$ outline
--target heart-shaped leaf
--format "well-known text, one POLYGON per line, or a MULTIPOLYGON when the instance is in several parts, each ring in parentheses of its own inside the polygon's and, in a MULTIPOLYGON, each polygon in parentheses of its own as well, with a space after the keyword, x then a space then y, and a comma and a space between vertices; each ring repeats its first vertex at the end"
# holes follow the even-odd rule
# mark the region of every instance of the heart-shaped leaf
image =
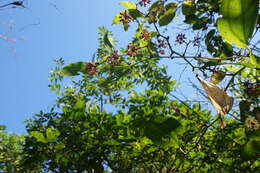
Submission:
POLYGON ((235 44, 239 47, 242 48, 246 48, 248 45, 249 38, 251 37, 256 25, 258 14, 259 0, 223 0, 221 6, 221 8, 220 13, 224 16, 220 19, 218 19, 217 23, 218 29, 221 35, 227 42, 231 44, 235 44))

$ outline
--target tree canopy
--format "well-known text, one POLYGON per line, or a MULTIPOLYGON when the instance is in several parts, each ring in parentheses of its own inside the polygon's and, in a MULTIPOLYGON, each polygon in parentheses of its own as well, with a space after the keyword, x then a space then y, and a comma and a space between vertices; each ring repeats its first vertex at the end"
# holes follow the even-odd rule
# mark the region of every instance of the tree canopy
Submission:
POLYGON ((104 172, 215 172, 260 172, 259 156, 260 152, 260 111, 259 100, 260 92, 259 73, 260 68, 259 27, 259 0, 253 0, 156 0, 141 0, 137 2, 124 1, 119 3, 126 9, 117 14, 112 21, 114 25, 122 25, 122 30, 127 31, 134 28, 135 32, 129 44, 125 47, 119 47, 120 43, 111 31, 103 27, 99 27, 99 46, 91 62, 76 62, 66 65, 62 58, 56 60, 57 66, 50 74, 50 89, 58 94, 58 99, 49 112, 40 112, 27 122, 28 135, 21 137, 15 136, 15 142, 3 129, 0 138, 7 142, 0 143, 0 149, 15 147, 12 151, 3 150, 3 155, 10 154, 4 159, 0 154, 0 169, 12 172, 104 172), (194 76, 199 73, 202 86, 193 86, 204 93, 218 113, 214 114, 210 109, 199 102, 191 102, 181 99, 175 90, 179 85, 178 77, 170 75, 166 65, 163 60, 184 62, 183 69, 190 68, 194 76), (71 77, 71 85, 65 86, 63 79, 71 77), (10 170, 8 158, 16 160, 10 170))

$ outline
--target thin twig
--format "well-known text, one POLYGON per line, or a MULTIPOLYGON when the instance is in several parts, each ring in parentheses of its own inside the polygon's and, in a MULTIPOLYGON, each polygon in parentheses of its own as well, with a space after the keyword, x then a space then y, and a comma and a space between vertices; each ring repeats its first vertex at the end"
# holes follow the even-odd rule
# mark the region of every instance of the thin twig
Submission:
POLYGON ((245 69, 245 67, 242 67, 242 68, 232 75, 232 76, 228 84, 227 85, 224 90, 225 91, 229 88, 230 84, 234 81, 235 76, 245 69))

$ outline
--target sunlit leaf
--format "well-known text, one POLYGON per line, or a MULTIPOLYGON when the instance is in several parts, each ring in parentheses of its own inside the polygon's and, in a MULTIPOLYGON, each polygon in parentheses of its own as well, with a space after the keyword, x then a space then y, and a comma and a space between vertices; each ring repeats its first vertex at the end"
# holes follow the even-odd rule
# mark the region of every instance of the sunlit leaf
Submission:
POLYGON ((251 37, 254 30, 255 29, 257 20, 258 12, 259 1, 257 0, 223 0, 221 6, 221 8, 220 13, 224 16, 220 19, 218 19, 217 23, 218 29, 221 35, 227 42, 231 44, 235 44, 239 47, 241 48, 245 48, 248 46, 248 42, 251 37))
POLYGON ((31 131, 30 133, 30 137, 31 136, 37 139, 37 141, 45 143, 47 142, 43 134, 44 133, 42 133, 38 131, 31 131))
POLYGON ((162 26, 168 25, 173 19, 175 15, 176 11, 177 3, 170 3, 165 6, 166 11, 160 16, 159 21, 159 25, 162 26))
POLYGON ((260 68, 260 57, 258 57, 252 54, 250 57, 250 63, 255 66, 255 67, 260 68))
POLYGON ((157 1, 155 2, 151 5, 151 6, 148 11, 148 16, 147 14, 148 21, 149 23, 153 23, 157 22, 158 16, 162 14, 163 13, 165 9, 164 8, 164 2, 162 1, 157 1))
POLYGON ((114 17, 112 25, 116 24, 120 24, 121 23, 120 18, 121 14, 119 14, 123 12, 118 13, 115 17, 114 17))
POLYGON ((81 109, 85 107, 85 102, 82 100, 78 100, 74 106, 73 109, 78 110, 76 109, 81 109))
POLYGON ((182 5, 182 12, 184 15, 188 15, 193 14, 196 12, 196 7, 194 1, 190 0, 186 0, 188 1, 184 1, 182 5))
POLYGON ((127 1, 121 1, 123 2, 118 2, 127 9, 129 10, 132 9, 137 9, 137 7, 135 3, 127 1))
POLYGON ((86 64, 88 63, 84 62, 75 62, 77 63, 72 63, 66 66, 62 69, 63 74, 69 76, 74 76, 79 75, 79 72, 85 73, 86 69, 86 64))
POLYGON ((61 133, 57 130, 52 128, 47 128, 46 133, 46 139, 50 142, 55 140, 60 134, 61 133))

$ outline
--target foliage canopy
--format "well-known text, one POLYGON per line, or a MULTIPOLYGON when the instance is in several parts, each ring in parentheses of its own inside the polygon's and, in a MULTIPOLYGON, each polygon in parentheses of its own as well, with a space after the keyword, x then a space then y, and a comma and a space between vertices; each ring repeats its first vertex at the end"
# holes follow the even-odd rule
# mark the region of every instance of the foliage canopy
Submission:
MULTIPOLYGON (((126 10, 118 13, 113 20, 113 24, 122 25, 126 33, 130 27, 135 27, 135 32, 131 41, 126 48, 117 48, 118 42, 110 31, 103 27, 99 28, 99 46, 92 62, 75 62, 64 67, 64 63, 62 59, 57 60, 57 66, 50 75, 51 84, 50 89, 56 92, 59 96, 55 105, 47 112, 41 112, 35 115, 33 119, 27 121, 27 132, 24 141, 22 158, 17 158, 21 171, 48 172, 103 172, 107 171, 120 172, 246 172, 259 172, 260 141, 259 72, 260 65, 259 60, 260 48, 255 37, 259 36, 259 0, 209 0, 159 1, 141 0, 136 3, 124 1, 120 3, 126 10), (223 117, 214 114, 199 103, 193 103, 180 99, 176 93, 178 82, 169 75, 166 66, 162 64, 162 59, 168 59, 174 61, 180 60, 186 63, 195 73, 199 73, 206 78, 211 78, 211 82, 215 85, 226 82, 223 92, 229 91, 235 99, 236 104, 229 113, 223 117), (63 87, 62 82, 64 76, 80 76, 72 79, 72 86, 63 87), (223 118, 227 125, 224 129, 217 121, 223 118), (183 27, 178 29, 176 25, 183 27)), ((6 166, 7 161, 0 161, 0 166, 6 166)))

